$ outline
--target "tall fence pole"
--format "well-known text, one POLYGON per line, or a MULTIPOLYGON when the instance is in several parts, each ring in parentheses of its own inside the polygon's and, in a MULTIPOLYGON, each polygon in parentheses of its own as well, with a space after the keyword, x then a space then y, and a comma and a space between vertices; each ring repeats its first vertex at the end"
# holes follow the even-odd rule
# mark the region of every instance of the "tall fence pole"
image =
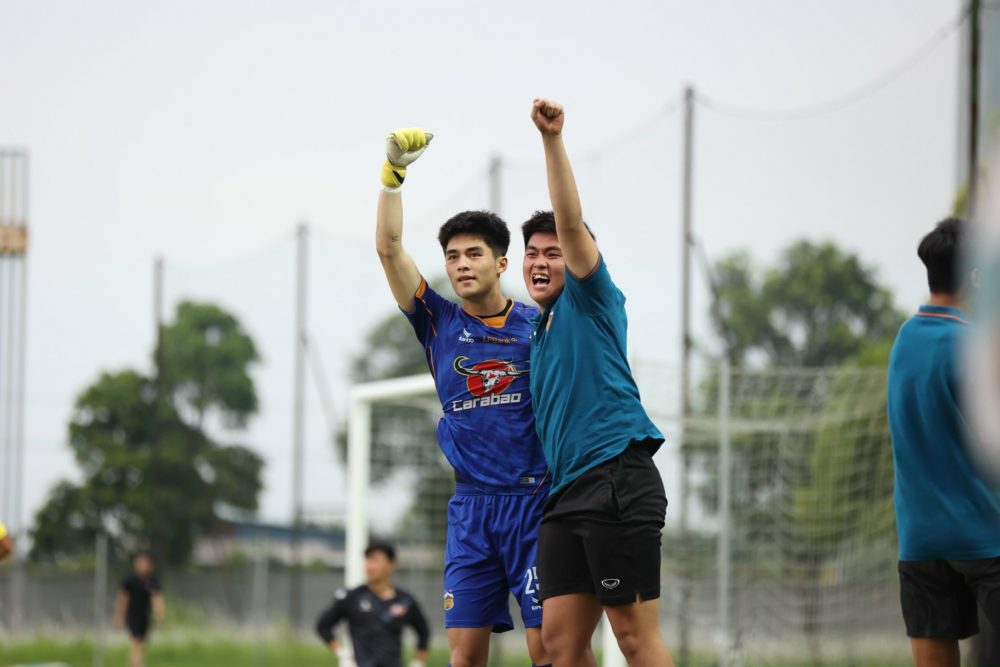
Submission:
POLYGON ((305 363, 307 290, 308 227, 304 222, 299 224, 297 232, 296 293, 294 348, 294 372, 292 491, 293 497, 292 520, 290 600, 290 614, 293 631, 297 636, 302 622, 302 544, 304 488, 304 430, 305 408, 305 363))
POLYGON ((680 498, 680 586, 678 667, 689 667, 690 602, 692 597, 691 582, 691 542, 688 532, 690 484, 690 460, 686 441, 687 421, 690 411, 691 359, 692 348, 691 321, 690 317, 692 282, 691 269, 693 181, 693 156, 695 93, 693 87, 687 86, 684 95, 684 117, 682 179, 682 233, 681 356, 681 412, 680 451, 682 464, 680 498))
POLYGON ((99 533, 96 539, 95 550, 94 605, 93 609, 94 623, 93 667, 105 667, 105 656, 107 621, 108 539, 104 533, 99 533))
POLYGON ((265 538, 259 537, 257 541, 253 566, 252 596, 252 608, 255 643, 255 659, 258 664, 262 664, 266 662, 264 650, 266 642, 265 638, 269 592, 269 565, 265 538))
POLYGON ((719 423, 719 527, 717 557, 718 585, 718 627, 720 647, 720 667, 730 667, 732 643, 730 625, 731 557, 731 493, 732 471, 730 423, 731 405, 731 370, 728 358, 724 356, 720 364, 719 375, 718 419, 719 423))

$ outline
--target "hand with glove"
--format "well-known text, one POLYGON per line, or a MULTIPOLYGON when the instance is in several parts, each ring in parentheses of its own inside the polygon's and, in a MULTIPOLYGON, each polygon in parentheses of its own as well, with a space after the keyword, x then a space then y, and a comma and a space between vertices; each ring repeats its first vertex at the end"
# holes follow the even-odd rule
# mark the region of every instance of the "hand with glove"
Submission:
POLYGON ((394 191, 401 187, 405 179, 407 166, 414 162, 424 151, 433 137, 431 133, 426 132, 421 128, 404 128, 395 131, 386 138, 386 160, 382 167, 381 178, 383 188, 389 191, 394 191))

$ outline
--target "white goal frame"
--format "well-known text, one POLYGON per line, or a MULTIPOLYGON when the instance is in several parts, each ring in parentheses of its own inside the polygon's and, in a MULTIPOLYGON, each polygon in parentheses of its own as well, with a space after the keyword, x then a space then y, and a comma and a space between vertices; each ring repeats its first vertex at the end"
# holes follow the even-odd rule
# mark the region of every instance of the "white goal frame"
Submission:
MULTIPOLYGON (((346 542, 345 547, 345 586, 350 588, 364 583, 364 553, 369 537, 368 519, 371 451, 371 417, 373 403, 425 396, 436 396, 434 381, 430 374, 423 374, 355 385, 350 392, 348 420, 346 542)), ((602 624, 603 667, 625 667, 625 662, 609 624, 605 620, 602 624)))

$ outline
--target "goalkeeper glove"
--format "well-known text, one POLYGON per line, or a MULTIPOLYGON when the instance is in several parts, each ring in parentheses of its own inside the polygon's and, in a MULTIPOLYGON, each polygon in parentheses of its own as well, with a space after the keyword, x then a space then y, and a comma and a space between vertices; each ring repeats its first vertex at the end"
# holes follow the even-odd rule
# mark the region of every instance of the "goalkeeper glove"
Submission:
POLYGON ((386 159, 381 172, 381 179, 384 189, 395 190, 401 186, 405 179, 406 167, 420 157, 433 137, 433 135, 420 128, 404 128, 395 131, 386 138, 386 159))

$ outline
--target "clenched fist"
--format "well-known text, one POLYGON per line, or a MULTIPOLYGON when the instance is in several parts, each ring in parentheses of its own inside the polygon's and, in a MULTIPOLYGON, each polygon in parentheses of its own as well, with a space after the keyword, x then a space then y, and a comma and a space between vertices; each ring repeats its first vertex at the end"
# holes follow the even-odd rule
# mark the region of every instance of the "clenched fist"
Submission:
POLYGON ((543 135, 550 136, 557 136, 561 134, 564 122, 564 111, 562 105, 547 99, 536 98, 533 102, 531 116, 536 126, 543 135))

